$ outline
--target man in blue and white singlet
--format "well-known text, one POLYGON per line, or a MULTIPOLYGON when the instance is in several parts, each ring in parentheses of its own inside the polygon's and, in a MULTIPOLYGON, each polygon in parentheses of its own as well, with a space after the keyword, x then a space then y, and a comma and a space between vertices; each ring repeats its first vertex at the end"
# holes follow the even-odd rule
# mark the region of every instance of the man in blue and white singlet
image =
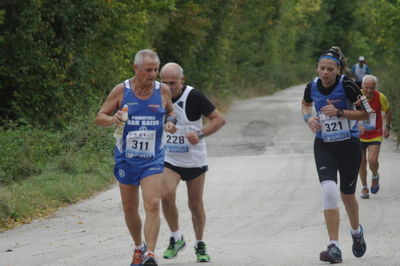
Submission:
POLYGON ((114 174, 119 183, 120 190, 126 223, 135 245, 135 248, 131 265, 158 265, 154 252, 160 227, 159 207, 161 198, 162 182, 161 175, 163 171, 164 156, 163 131, 175 133, 176 118, 173 112, 170 92, 167 86, 156 81, 159 69, 160 60, 155 52, 151 50, 141 50, 136 54, 133 67, 135 76, 118 85, 111 91, 96 117, 96 124, 103 127, 119 125, 123 119, 123 114, 120 110, 124 105, 128 105, 128 118, 125 124, 121 140, 117 140, 114 154, 115 164, 114 174), (144 235, 147 247, 142 240, 142 224, 139 212, 139 186, 141 187, 145 210, 144 235))
POLYGON ((212 134, 222 127, 225 123, 223 116, 204 94, 190 86, 184 86, 185 79, 183 70, 177 63, 168 63, 161 68, 160 75, 163 83, 169 85, 175 112, 178 120, 176 133, 172 134, 166 134, 165 147, 166 145, 166 152, 163 177, 163 182, 162 205, 164 216, 169 226, 171 233, 170 241, 168 246, 163 255, 164 258, 169 259, 176 257, 177 253, 185 246, 185 241, 179 229, 178 212, 175 201, 177 188, 180 180, 185 181, 187 186, 189 206, 191 211, 196 240, 194 244, 196 256, 198 262, 206 262, 210 261, 210 257, 207 252, 205 243, 203 236, 206 219, 203 203, 203 191, 205 179, 205 174, 208 168, 206 143, 204 137, 212 134), (209 121, 203 129, 202 117, 205 116, 209 121))

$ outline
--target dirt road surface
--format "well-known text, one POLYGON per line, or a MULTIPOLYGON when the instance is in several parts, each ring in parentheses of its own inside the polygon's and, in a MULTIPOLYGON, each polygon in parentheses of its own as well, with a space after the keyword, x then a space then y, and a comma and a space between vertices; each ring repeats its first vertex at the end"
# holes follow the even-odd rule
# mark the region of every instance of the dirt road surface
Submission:
MULTIPOLYGON (((209 170, 206 181, 205 198, 207 221, 205 237, 212 260, 208 265, 226 266, 247 265, 273 266, 328 265, 319 261, 319 252, 327 246, 328 240, 323 216, 321 194, 312 153, 313 136, 304 123, 299 109, 304 86, 296 86, 267 97, 257 98, 237 102, 226 115, 227 123, 219 132, 207 138, 209 150, 209 170)), ((24 266, 29 265, 130 265, 132 244, 125 225, 117 185, 108 190, 80 203, 60 210, 53 216, 0 234, 0 265, 24 266)), ((381 191, 367 200, 359 199, 361 222, 364 226, 368 248, 364 257, 356 258, 352 255, 351 246, 350 226, 342 204, 340 204, 341 213, 340 244, 343 255, 344 265, 381 266, 400 266, 400 152, 396 149, 394 140, 386 140, 382 146, 380 158, 381 191)), ((174 260, 159 259, 160 265, 196 265, 193 248, 194 236, 187 204, 186 188, 183 183, 178 190, 178 207, 180 211, 181 229, 187 241, 187 248, 174 260)), ((156 253, 160 256, 168 243, 169 232, 163 219, 156 253)), ((357 186, 357 199, 360 193, 360 185, 357 186)))

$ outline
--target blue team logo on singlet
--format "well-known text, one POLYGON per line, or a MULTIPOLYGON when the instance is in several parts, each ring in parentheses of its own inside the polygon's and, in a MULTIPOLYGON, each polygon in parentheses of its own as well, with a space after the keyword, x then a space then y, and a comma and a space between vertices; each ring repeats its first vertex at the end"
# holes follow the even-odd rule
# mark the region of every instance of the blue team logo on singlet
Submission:
POLYGON ((125 171, 121 169, 120 170, 119 168, 118 173, 121 178, 124 178, 125 176, 125 171))

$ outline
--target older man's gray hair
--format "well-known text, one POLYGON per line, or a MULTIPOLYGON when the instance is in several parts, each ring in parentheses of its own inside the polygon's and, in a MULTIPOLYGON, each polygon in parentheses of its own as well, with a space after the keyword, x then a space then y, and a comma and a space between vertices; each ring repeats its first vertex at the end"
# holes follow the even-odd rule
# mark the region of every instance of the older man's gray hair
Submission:
POLYGON ((152 58, 152 59, 156 59, 160 64, 160 60, 157 54, 157 53, 152 50, 148 49, 144 49, 139 51, 138 51, 135 56, 134 61, 134 65, 138 66, 140 68, 142 65, 145 57, 148 56, 152 58))
POLYGON ((180 78, 184 77, 184 73, 183 69, 179 64, 172 62, 166 64, 161 68, 160 73, 161 77, 162 77, 164 72, 168 69, 172 69, 175 70, 179 77, 180 78))
POLYGON ((373 75, 369 74, 365 75, 364 75, 362 79, 362 83, 363 83, 369 80, 374 82, 375 86, 376 89, 378 82, 378 81, 377 77, 373 75))

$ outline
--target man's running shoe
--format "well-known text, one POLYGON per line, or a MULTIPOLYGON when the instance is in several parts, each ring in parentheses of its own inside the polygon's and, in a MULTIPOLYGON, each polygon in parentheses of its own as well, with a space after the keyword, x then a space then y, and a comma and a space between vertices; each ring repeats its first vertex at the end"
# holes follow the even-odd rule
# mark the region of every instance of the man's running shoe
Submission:
POLYGON ((355 257, 361 257, 365 254, 366 250, 366 244, 364 239, 363 228, 360 224, 360 233, 356 234, 352 234, 353 243, 352 248, 353 253, 355 257))
POLYGON ((158 264, 157 258, 156 257, 154 253, 150 251, 146 251, 143 256, 142 263, 143 266, 157 266, 158 264))
POLYGON ((131 266, 142 266, 142 259, 144 254, 146 250, 147 249, 145 244, 141 247, 143 248, 135 249, 134 252, 132 261, 131 266))
POLYGON ((376 175, 378 176, 373 176, 372 179, 371 189, 371 193, 375 194, 379 191, 380 187, 379 180, 379 174, 376 175))
POLYGON ((342 255, 340 249, 334 244, 330 244, 327 248, 327 250, 321 252, 320 255, 320 259, 321 261, 330 262, 331 264, 336 263, 341 263, 342 261, 342 255))
POLYGON ((369 192, 368 187, 363 187, 361 192, 361 196, 359 196, 363 199, 369 199, 369 192))
POLYGON ((210 262, 211 260, 210 256, 207 254, 206 245, 203 241, 200 241, 195 248, 195 252, 197 257, 197 262, 210 262))
POLYGON ((165 250, 163 254, 163 258, 168 259, 172 259, 176 257, 179 251, 183 249, 185 246, 185 241, 183 237, 182 235, 181 240, 175 241, 175 239, 174 237, 170 237, 169 245, 167 249, 165 250))

